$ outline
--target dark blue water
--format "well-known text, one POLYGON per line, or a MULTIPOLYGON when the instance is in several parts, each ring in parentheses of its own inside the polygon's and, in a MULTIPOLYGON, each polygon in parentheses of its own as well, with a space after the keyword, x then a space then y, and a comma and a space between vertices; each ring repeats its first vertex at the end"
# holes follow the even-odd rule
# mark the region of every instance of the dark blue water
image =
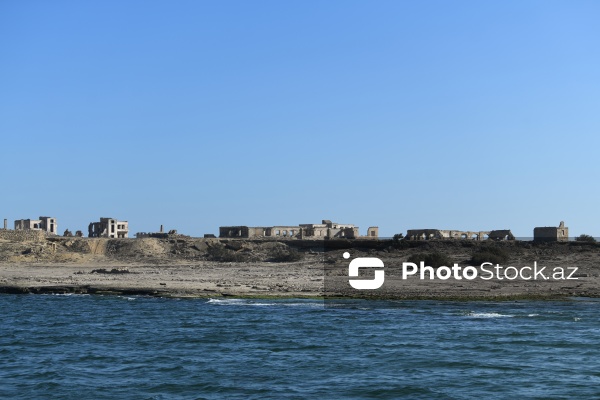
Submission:
POLYGON ((406 398, 414 399, 527 398, 600 398, 600 322, 598 316, 600 302, 589 299, 555 302, 444 302, 410 301, 390 303, 356 302, 344 308, 325 308, 320 301, 292 300, 186 300, 90 296, 1 295, 0 300, 0 398, 128 399, 263 398, 406 398))

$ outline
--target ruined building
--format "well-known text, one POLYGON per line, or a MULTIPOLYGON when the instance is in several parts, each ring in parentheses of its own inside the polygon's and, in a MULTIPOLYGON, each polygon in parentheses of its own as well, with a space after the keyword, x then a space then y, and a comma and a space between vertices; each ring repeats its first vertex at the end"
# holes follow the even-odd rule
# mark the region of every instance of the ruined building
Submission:
POLYGON ((302 224, 295 226, 250 227, 246 226, 225 226, 219 228, 219 237, 224 238, 246 238, 250 239, 267 238, 290 239, 339 239, 343 238, 347 239, 368 238, 378 239, 378 227, 368 227, 367 236, 360 236, 359 232, 359 228, 351 224, 340 224, 327 220, 323 220, 321 224, 302 224))
POLYGON ((235 226, 219 227, 219 237, 224 238, 268 238, 303 239, 304 237, 302 230, 299 226, 283 226, 261 227, 235 226))
POLYGON ((89 224, 88 229, 88 237, 121 238, 128 238, 128 221, 119 221, 113 218, 100 218, 100 222, 93 222, 89 224))
POLYGON ((180 234, 174 229, 167 231, 169 232, 164 232, 164 228, 163 225, 160 225, 160 232, 137 232, 135 235, 136 238, 157 238, 161 239, 174 238, 188 238, 191 236, 180 234))
POLYGON ((50 217, 39 217, 39 220, 23 219, 14 221, 14 230, 35 230, 42 231, 50 235, 56 235, 58 230, 56 218, 50 217))
POLYGON ((431 240, 435 239, 440 240, 451 240, 455 239, 470 240, 476 240, 480 241, 485 240, 516 240, 510 230, 475 231, 444 230, 434 229, 415 229, 407 231, 406 240, 431 240))
POLYGON ((557 242, 568 241, 568 227, 565 227, 563 221, 561 221, 558 227, 534 227, 534 241, 548 241, 557 242))

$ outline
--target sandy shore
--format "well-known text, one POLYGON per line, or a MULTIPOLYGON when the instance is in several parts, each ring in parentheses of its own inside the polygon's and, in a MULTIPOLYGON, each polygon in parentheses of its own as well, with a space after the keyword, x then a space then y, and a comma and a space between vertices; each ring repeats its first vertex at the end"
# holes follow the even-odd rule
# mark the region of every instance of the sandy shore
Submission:
POLYGON ((105 262, 80 265, 61 264, 45 265, 41 264, 11 265, 0 264, 0 292, 63 293, 121 293, 184 297, 249 296, 277 296, 286 297, 321 296, 323 285, 323 270, 322 265, 306 262, 283 265, 232 263, 214 263, 208 262, 196 264, 181 263, 162 265, 129 264, 105 262))
POLYGON ((577 273, 577 279, 569 280, 524 281, 520 280, 489 280, 457 281, 423 280, 413 277, 406 280, 401 279, 401 268, 397 266, 386 267, 386 284, 375 292, 357 292, 348 287, 347 268, 342 272, 342 267, 330 266, 325 267, 317 260, 292 263, 186 263, 163 265, 124 264, 107 262, 81 265, 59 264, 46 265, 40 264, 0 265, 0 293, 57 293, 132 294, 173 297, 216 297, 227 296, 250 297, 320 297, 325 296, 400 299, 493 299, 548 298, 575 296, 600 297, 600 277, 582 271, 577 273))

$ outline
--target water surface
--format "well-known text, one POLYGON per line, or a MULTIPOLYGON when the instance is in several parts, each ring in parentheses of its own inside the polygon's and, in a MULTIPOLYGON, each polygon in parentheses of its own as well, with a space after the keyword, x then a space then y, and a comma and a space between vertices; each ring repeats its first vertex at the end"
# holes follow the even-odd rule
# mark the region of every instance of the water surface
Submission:
POLYGON ((599 302, 592 299, 575 299, 567 301, 470 302, 400 301, 395 302, 351 301, 337 303, 340 307, 324 307, 323 302, 308 300, 173 299, 109 296, 0 295, 0 398, 130 399, 363 398, 458 399, 483 398, 600 398, 600 335, 599 302))

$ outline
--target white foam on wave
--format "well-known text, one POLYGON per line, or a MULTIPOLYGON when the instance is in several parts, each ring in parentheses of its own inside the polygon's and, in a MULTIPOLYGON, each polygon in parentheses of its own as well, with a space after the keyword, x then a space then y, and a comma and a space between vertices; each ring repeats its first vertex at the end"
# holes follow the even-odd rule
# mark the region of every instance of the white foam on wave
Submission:
POLYGON ((126 296, 119 295, 115 297, 118 297, 116 298, 123 299, 129 301, 133 301, 137 299, 137 297, 134 297, 126 296))
POLYGON ((275 303, 269 303, 259 302, 243 299, 216 299, 210 298, 207 303, 219 305, 240 306, 264 306, 275 305, 275 303))
POLYGON ((245 299, 218 299, 210 298, 207 303, 218 305, 241 306, 257 306, 261 307, 268 306, 300 307, 317 307, 322 306, 322 303, 316 302, 292 302, 294 303, 286 302, 267 302, 259 300, 245 299))
POLYGON ((502 314, 494 312, 488 312, 476 313, 472 312, 466 315, 469 317, 476 318, 507 318, 514 317, 514 315, 502 314))
POLYGON ((53 296, 62 296, 66 297, 75 296, 79 297, 80 296, 90 296, 90 294, 80 293, 50 293, 46 294, 42 294, 42 295, 53 296))
POLYGON ((220 304, 232 305, 235 304, 242 304, 243 300, 241 299, 216 299, 210 298, 207 303, 220 304))
POLYGON ((323 306, 323 302, 305 302, 301 303, 282 303, 278 305, 281 305, 291 307, 299 307, 318 308, 322 308, 323 306))

